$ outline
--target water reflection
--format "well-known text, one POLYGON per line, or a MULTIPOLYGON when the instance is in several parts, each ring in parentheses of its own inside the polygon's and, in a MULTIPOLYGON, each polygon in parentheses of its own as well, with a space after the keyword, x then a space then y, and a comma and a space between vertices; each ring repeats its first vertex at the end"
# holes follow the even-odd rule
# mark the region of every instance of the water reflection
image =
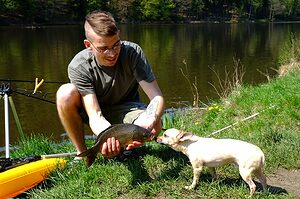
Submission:
MULTIPOLYGON (((226 68, 231 71, 234 60, 238 60, 244 67, 246 72, 244 79, 246 84, 254 84, 267 81, 261 72, 273 75, 277 66, 278 57, 291 32, 299 33, 299 24, 294 24, 182 24, 178 25, 121 25, 121 39, 135 41, 143 48, 152 66, 165 97, 168 107, 184 103, 191 104, 193 97, 188 83, 181 72, 180 68, 184 70, 192 82, 196 82, 201 101, 207 102, 218 97, 210 83, 217 84, 218 79, 211 70, 212 67, 220 77, 224 77, 226 68)), ((55 92, 62 82, 67 82, 67 66, 69 62, 76 53, 84 48, 83 44, 84 34, 81 26, 55 26, 33 29, 28 29, 13 27, 0 27, 0 84, 5 79, 33 80, 37 77, 44 78, 46 82, 39 90, 46 94, 46 99, 55 102, 55 92)), ((27 134, 36 133, 44 133, 56 139, 64 131, 57 116, 55 105, 13 93, 13 97, 23 128, 27 134)), ((11 85, 13 89, 26 89, 30 93, 34 87, 34 83, 26 82, 17 83, 12 81, 11 85)), ((0 109, 0 126, 3 130, 0 131, 0 146, 4 145, 4 109, 1 104, 0 109)), ((13 118, 11 113, 11 139, 13 143, 18 137, 13 118)))

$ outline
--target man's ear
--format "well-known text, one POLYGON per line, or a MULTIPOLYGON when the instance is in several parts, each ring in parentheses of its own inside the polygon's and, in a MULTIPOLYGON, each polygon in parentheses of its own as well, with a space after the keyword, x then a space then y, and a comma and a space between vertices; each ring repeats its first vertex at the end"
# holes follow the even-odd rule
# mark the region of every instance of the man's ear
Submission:
POLYGON ((91 44, 89 40, 85 39, 83 42, 84 44, 87 49, 91 49, 91 44))
POLYGON ((190 132, 185 132, 181 131, 176 137, 179 141, 184 141, 189 139, 194 135, 190 132))

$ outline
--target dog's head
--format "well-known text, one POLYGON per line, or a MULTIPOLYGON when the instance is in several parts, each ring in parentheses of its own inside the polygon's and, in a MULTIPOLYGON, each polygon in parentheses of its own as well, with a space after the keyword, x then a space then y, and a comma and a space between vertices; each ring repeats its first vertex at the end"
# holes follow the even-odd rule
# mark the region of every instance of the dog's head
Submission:
POLYGON ((157 138, 157 142, 163 144, 167 145, 171 147, 176 150, 177 146, 177 145, 181 145, 181 143, 185 141, 190 139, 193 135, 192 133, 188 132, 184 132, 174 128, 172 128, 165 131, 162 136, 158 136, 157 138))

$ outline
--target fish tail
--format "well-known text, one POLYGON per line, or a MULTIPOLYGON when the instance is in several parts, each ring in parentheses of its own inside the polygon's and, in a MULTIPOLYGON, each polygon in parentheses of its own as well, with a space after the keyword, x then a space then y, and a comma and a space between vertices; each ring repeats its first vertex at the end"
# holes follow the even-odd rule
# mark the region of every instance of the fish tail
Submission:
POLYGON ((94 154, 90 154, 92 155, 87 156, 86 161, 87 166, 90 167, 92 165, 96 158, 96 155, 94 154))
POLYGON ((96 158, 97 154, 97 152, 96 152, 94 147, 91 148, 77 155, 79 157, 86 157, 86 163, 89 168, 92 165, 96 158))

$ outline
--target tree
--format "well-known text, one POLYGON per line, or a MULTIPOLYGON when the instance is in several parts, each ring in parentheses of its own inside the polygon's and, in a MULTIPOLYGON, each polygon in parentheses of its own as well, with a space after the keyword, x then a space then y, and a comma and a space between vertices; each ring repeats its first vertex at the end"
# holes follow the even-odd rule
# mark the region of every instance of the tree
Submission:
POLYGON ((191 10, 192 4, 192 0, 174 0, 175 8, 175 12, 172 14, 177 17, 174 18, 177 18, 181 20, 184 20, 188 18, 190 10, 191 10))
POLYGON ((192 2, 191 11, 191 15, 196 17, 197 20, 200 19, 201 15, 203 12, 204 4, 203 0, 193 0, 192 2))
POLYGON ((299 5, 300 1, 298 0, 282 0, 282 3, 285 8, 285 12, 284 13, 285 17, 289 18, 294 17, 297 15, 297 12, 299 8, 299 5))
POLYGON ((98 9, 107 10, 107 6, 111 3, 110 2, 109 0, 85 0, 86 2, 86 10, 87 8, 86 12, 90 12, 94 10, 100 10, 98 9))
POLYGON ((278 15, 282 15, 284 12, 285 7, 284 6, 281 2, 280 0, 270 0, 269 18, 270 21, 274 21, 275 16, 278 15))
POLYGON ((113 12, 116 19, 122 22, 128 22, 130 19, 134 14, 134 6, 135 0, 121 0, 123 1, 115 0, 111 0, 109 5, 109 9, 113 12))
POLYGON ((256 15, 263 6, 263 2, 260 0, 251 0, 247 3, 249 3, 249 7, 248 18, 249 20, 252 16, 256 16, 256 15))
POLYGON ((145 20, 156 21, 162 21, 169 20, 173 9, 175 8, 175 4, 174 4, 173 0, 142 0, 141 3, 141 11, 142 15, 145 20))

